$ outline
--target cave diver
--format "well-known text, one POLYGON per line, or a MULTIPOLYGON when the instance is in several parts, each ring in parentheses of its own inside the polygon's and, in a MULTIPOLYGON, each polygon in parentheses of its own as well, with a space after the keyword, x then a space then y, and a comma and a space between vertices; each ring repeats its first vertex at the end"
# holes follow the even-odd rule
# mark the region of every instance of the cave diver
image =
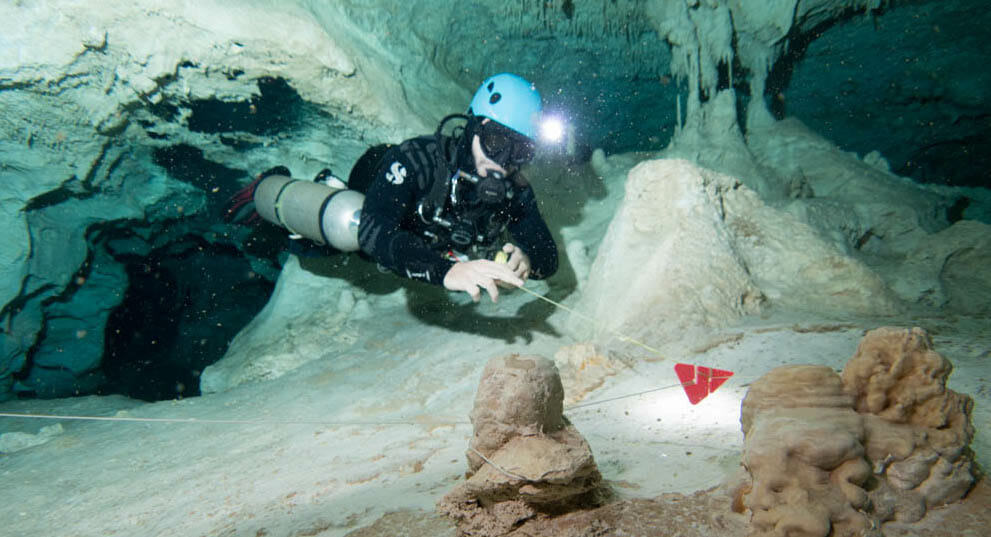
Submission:
POLYGON ((484 289, 493 301, 498 300, 498 287, 522 286, 528 278, 546 279, 558 269, 558 249, 539 211, 533 190, 519 169, 534 157, 542 108, 540 95, 534 85, 516 74, 500 73, 485 80, 474 95, 465 114, 451 114, 442 120, 434 134, 416 137, 397 144, 383 144, 369 149, 355 164, 346 185, 325 169, 313 181, 293 180, 288 169, 280 165, 261 174, 251 184, 233 197, 227 220, 239 220, 251 204, 259 217, 289 230, 292 244, 302 240, 313 244, 295 249, 318 248, 360 253, 402 277, 444 286, 447 290, 467 292, 476 303, 484 289), (442 134, 446 123, 458 119, 464 122, 447 135, 442 134))

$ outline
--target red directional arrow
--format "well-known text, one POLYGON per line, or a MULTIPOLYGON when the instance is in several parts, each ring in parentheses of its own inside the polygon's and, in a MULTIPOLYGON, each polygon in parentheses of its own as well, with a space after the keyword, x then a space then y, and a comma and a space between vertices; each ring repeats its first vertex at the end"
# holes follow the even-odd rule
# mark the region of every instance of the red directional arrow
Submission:
POLYGON ((696 366, 689 364, 679 363, 674 366, 677 375, 691 404, 697 404, 714 391, 733 375, 733 372, 701 366, 696 366))

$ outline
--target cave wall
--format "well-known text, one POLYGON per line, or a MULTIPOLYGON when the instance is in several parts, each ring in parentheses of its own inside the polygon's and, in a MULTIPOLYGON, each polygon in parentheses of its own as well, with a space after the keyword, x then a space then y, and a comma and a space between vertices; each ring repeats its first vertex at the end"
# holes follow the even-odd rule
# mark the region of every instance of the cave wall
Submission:
POLYGON ((991 102, 991 73, 974 67, 991 61, 987 40, 991 29, 991 13, 978 2, 895 2, 883 15, 855 18, 818 27, 797 38, 795 47, 802 61, 785 61, 778 68, 779 74, 771 89, 779 114, 794 115, 844 149, 864 155, 876 150, 887 158, 894 173, 928 183, 988 187, 991 183, 987 102, 991 102), (883 124, 884 136, 877 136, 877 128, 883 124))
MULTIPOLYGON (((406 93, 426 72, 404 79, 400 72, 405 58, 390 53, 354 22, 361 9, 306 2, 241 2, 234 11, 221 2, 107 2, 95 7, 82 2, 9 2, 0 6, 0 19, 13 21, 0 37, 0 177, 4 194, 0 204, 0 326, 0 399, 16 392, 52 396, 91 392, 98 383, 105 322, 128 288, 125 266, 192 233, 209 243, 243 244, 248 233, 224 226, 218 221, 224 201, 253 174, 278 162, 305 176, 326 167, 345 171, 367 145, 432 130, 439 100, 465 91, 436 75, 434 102, 408 103, 406 93)), ((255 260, 257 273, 273 280, 279 268, 255 260)))

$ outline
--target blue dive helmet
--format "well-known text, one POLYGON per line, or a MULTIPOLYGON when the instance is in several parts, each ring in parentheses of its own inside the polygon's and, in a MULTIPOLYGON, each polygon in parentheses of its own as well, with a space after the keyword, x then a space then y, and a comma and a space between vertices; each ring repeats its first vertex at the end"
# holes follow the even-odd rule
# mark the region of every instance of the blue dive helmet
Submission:
POLYGON ((536 141, 542 108, 540 94, 532 83, 513 73, 502 73, 490 77, 483 82, 472 98, 468 111, 469 115, 486 117, 514 130, 533 141, 536 141))

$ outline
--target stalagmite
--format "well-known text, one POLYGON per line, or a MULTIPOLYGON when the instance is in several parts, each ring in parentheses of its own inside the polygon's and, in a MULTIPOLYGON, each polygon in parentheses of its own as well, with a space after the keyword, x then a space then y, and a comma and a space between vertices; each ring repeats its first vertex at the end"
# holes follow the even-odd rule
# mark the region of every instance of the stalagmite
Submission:
POLYGON ((971 418, 973 400, 946 388, 946 380, 952 368, 945 358, 933 350, 930 336, 920 328, 904 329, 885 327, 867 333, 840 376, 829 367, 810 365, 786 365, 771 371, 752 384, 742 405, 741 423, 745 438, 743 464, 751 478, 736 493, 752 516, 752 536, 790 535, 816 537, 831 535, 881 535, 880 526, 887 521, 916 522, 932 508, 962 499, 974 482, 973 455, 967 448, 974 434, 971 418))
POLYGON ((438 510, 456 521, 460 535, 497 537, 506 533, 523 521, 594 504, 596 491, 601 479, 587 442, 562 414, 564 392, 555 362, 543 357, 510 355, 491 359, 484 370, 471 415, 474 433, 467 455, 469 466, 466 481, 460 483, 438 503, 438 510))

